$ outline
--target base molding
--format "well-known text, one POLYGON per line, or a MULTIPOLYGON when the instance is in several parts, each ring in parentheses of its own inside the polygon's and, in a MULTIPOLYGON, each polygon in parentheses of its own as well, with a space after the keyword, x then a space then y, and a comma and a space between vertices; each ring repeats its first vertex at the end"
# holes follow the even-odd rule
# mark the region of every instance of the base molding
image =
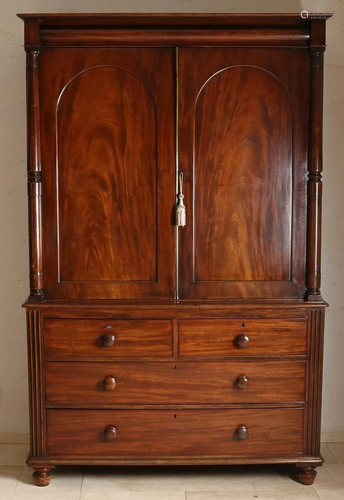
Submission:
POLYGON ((108 458, 104 459, 96 458, 74 458, 44 457, 33 457, 29 456, 27 460, 27 465, 32 468, 51 468, 56 465, 83 465, 106 466, 140 466, 189 465, 195 466, 200 465, 235 465, 272 464, 296 464, 298 468, 307 467, 317 467, 322 465, 323 461, 322 457, 310 457, 294 455, 295 456, 283 456, 235 457, 226 457, 218 458, 210 457, 194 458, 190 457, 184 458, 183 457, 177 458, 161 457, 149 459, 140 458, 134 459, 128 459, 108 458))

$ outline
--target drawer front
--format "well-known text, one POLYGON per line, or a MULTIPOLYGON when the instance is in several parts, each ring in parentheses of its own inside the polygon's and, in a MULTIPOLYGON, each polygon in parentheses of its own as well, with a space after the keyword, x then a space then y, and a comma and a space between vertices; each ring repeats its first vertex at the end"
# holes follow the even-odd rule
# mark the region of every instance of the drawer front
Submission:
POLYGON ((200 319, 180 320, 180 332, 179 349, 180 357, 212 357, 222 358, 228 356, 264 356, 287 355, 306 355, 306 319, 300 319, 220 319, 216 320, 208 319, 200 319))
POLYGON ((240 456, 272 456, 298 454, 302 453, 303 409, 239 409, 237 410, 150 410, 47 410, 47 451, 50 456, 106 458, 155 457, 193 457, 221 456, 225 457, 240 456))
POLYGON ((178 404, 235 403, 264 403, 303 402, 305 389, 305 361, 227 362, 141 363, 80 363, 66 362, 62 363, 50 362, 46 363, 46 384, 47 405, 97 405, 174 403, 178 404))
POLYGON ((146 320, 142 319, 118 320, 76 320, 62 319, 60 320, 45 320, 44 324, 45 344, 45 354, 48 359, 56 360, 75 359, 85 358, 90 359, 142 358, 149 357, 172 357, 172 320, 146 320))

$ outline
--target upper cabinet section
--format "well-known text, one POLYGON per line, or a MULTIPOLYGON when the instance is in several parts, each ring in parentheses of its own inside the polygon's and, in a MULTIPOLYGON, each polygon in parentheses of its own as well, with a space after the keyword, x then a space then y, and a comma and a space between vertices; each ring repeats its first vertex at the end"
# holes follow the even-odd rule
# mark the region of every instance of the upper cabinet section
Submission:
POLYGON ((75 298, 173 298, 174 247, 171 208, 174 203, 174 99, 173 62, 171 49, 122 49, 86 51, 82 49, 67 49, 62 51, 42 52, 40 60, 42 120, 42 162, 44 166, 43 213, 45 287, 52 296, 75 298))
POLYGON ((31 300, 58 299, 182 300, 293 299, 321 300, 320 283, 322 137, 322 80, 326 14, 302 16, 296 14, 25 14, 25 47, 28 53, 28 158, 31 300), (178 173, 183 173, 183 191, 186 210, 186 227, 175 228, 176 178, 178 173))

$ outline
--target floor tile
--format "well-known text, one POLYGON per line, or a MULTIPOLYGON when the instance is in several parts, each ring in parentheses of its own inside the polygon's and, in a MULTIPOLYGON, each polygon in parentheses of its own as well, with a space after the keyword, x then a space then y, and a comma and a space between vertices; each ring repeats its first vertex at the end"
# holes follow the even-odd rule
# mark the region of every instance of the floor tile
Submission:
POLYGON ((254 486, 249 469, 244 467, 180 467, 158 468, 151 467, 147 468, 95 468, 85 469, 85 474, 82 489, 82 491, 94 491, 129 492, 153 492, 218 491, 239 490, 254 491, 254 486))
POLYGON ((0 498, 3 499, 2 492, 5 491, 13 491, 16 486, 22 470, 24 466, 21 465, 17 466, 0 466, 0 498))
POLYGON ((154 492, 154 499, 151 492, 129 492, 125 493, 121 492, 100 492, 81 492, 81 500, 185 500, 185 492, 154 492))
POLYGON ((331 452, 339 464, 340 463, 344 463, 344 443, 328 443, 328 446, 331 452))
POLYGON ((321 446, 321 453, 324 459, 326 464, 331 464, 338 463, 327 443, 322 443, 321 446))
POLYGON ((28 445, 0 445, 0 500, 62 500, 101 500, 274 500, 344 500, 344 443, 324 443, 321 450, 326 462, 323 467, 316 468, 318 473, 313 486, 307 487, 299 484, 295 479, 295 466, 268 466, 194 467, 91 467, 80 467, 56 467, 50 486, 41 489, 35 486, 32 479, 32 469, 22 465, 25 461, 28 453, 28 445))
POLYGON ((64 491, 62 496, 60 492, 50 490, 50 487, 42 488, 36 487, 36 491, 23 491, 5 492, 1 492, 1 500, 79 500, 80 498, 81 492, 72 492, 64 491))
POLYGON ((324 490, 342 490, 342 499, 344 499, 344 464, 324 464, 323 466, 317 469, 318 473, 313 486, 317 491, 324 490))
POLYGON ((261 466, 256 466, 252 467, 253 482, 257 491, 264 491, 264 492, 272 490, 275 492, 284 493, 289 491, 293 491, 293 495, 305 489, 305 487, 299 483, 297 479, 295 466, 291 465, 279 465, 275 466, 263 465, 261 466))
POLYGON ((29 451, 29 444, 0 444, 0 465, 24 465, 26 461, 29 451))
MULTIPOLYGON (((80 493, 83 477, 83 467, 73 467, 67 466, 65 467, 56 467, 53 471, 53 476, 50 485, 48 486, 49 490, 68 491, 72 492, 79 491, 80 493)), ((22 474, 20 476, 16 489, 16 491, 36 491, 37 488, 42 489, 34 485, 32 475, 33 469, 24 466, 22 474)))
POLYGON ((255 499, 264 500, 320 500, 315 490, 307 490, 298 492, 296 495, 291 496, 290 493, 286 491, 282 492, 270 491, 248 492, 239 491, 221 492, 186 492, 186 500, 257 500, 255 499))
POLYGON ((319 491, 317 492, 320 499, 321 500, 343 500, 344 496, 343 494, 343 490, 322 490, 324 491, 319 491))

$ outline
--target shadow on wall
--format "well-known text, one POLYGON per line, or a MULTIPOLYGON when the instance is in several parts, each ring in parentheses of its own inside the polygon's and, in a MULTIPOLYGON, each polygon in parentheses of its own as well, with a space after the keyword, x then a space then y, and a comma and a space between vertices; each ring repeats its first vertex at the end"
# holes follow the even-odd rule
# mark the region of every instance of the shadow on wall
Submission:
POLYGON ((300 0, 292 0, 288 2, 284 0, 267 0, 263 1, 253 0, 216 0, 216 2, 209 0, 151 0, 139 2, 135 0, 111 0, 101 1, 93 0, 69 1, 43 0, 39 2, 33 2, 34 6, 30 8, 31 1, 25 11, 52 12, 64 12, 68 13, 87 12, 153 12, 157 13, 164 12, 171 12, 175 13, 182 12, 210 12, 217 13, 221 12, 226 13, 230 12, 245 13, 267 12, 272 13, 297 13, 303 10, 300 0))

